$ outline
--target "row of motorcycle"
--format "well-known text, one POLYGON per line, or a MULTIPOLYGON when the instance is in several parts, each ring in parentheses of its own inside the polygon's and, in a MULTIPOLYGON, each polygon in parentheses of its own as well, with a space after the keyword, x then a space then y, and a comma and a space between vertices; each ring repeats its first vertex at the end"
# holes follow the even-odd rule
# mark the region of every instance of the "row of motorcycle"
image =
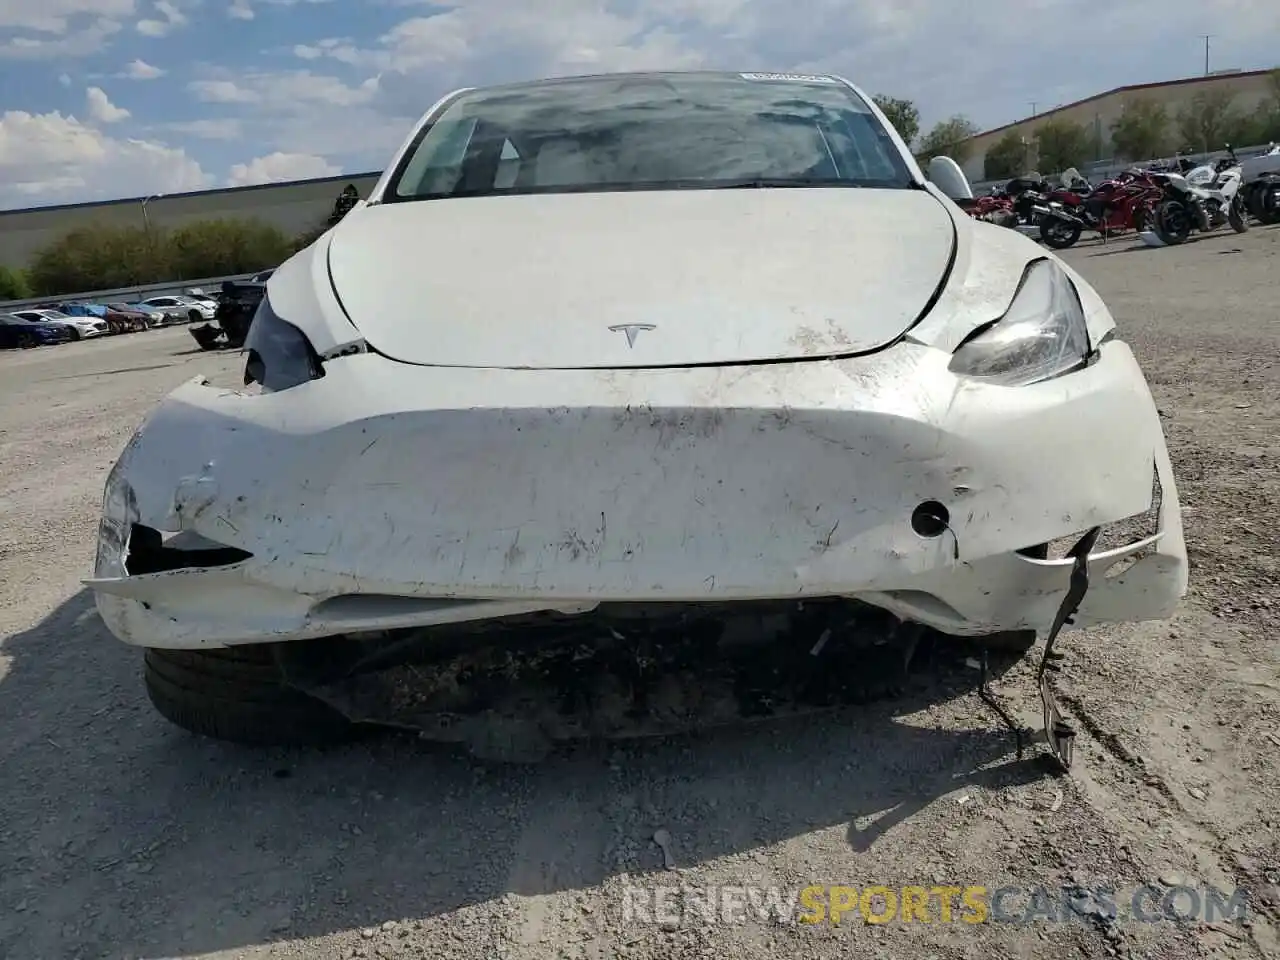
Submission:
POLYGON ((1228 144, 1224 158, 1197 166, 1187 158, 1130 169, 1094 185, 1073 169, 1062 174, 1060 187, 1051 186, 1046 180, 1033 177, 1016 178, 988 195, 960 202, 971 216, 1039 237, 1049 247, 1063 250, 1074 245, 1086 231, 1105 238, 1130 231, 1153 238, 1158 246, 1184 244, 1193 233, 1212 231, 1227 223, 1237 232, 1247 231, 1251 217, 1264 224, 1280 223, 1280 147, 1265 156, 1275 155, 1277 170, 1265 172, 1245 183, 1241 162, 1228 144))

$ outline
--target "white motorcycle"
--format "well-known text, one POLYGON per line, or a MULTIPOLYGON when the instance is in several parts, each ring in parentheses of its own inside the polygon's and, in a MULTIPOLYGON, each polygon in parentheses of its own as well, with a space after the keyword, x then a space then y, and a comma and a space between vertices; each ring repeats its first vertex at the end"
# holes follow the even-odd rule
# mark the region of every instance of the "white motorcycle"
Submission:
POLYGON ((1155 209, 1152 224, 1156 236, 1163 245, 1183 244, 1193 231, 1208 232, 1228 222, 1238 234, 1248 230, 1247 212, 1241 190, 1243 172, 1241 164, 1231 147, 1227 145, 1228 155, 1214 163, 1193 168, 1185 173, 1166 172, 1152 175, 1164 186, 1164 197, 1155 209))

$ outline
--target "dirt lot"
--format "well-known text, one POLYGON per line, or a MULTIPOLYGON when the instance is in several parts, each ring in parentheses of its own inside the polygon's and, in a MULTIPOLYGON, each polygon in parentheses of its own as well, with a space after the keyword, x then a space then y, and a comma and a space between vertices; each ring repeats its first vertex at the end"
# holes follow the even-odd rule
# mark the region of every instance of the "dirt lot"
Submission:
MULTIPOLYGON (((144 410, 184 379, 213 369, 231 375, 237 360, 194 353, 183 329, 0 356, 0 903, 0 955, 10 960, 85 957, 838 957, 1248 957, 1280 954, 1280 691, 1276 528, 1268 517, 1280 503, 1279 229, 1256 229, 1164 251, 1085 245, 1067 255, 1102 291, 1143 362, 1163 413, 1183 498, 1193 565, 1191 596, 1174 622, 1067 635, 1062 688, 1082 734, 1072 776, 1055 779, 1037 754, 1017 763, 1009 735, 953 669, 902 701, 816 720, 729 731, 671 742, 569 749, 536 767, 487 766, 445 749, 394 737, 330 752, 249 752, 188 737, 153 714, 142 692, 139 655, 107 636, 78 580, 89 572, 103 476, 144 410), (1092 886, 1106 883, 1253 887, 1249 924, 1111 922, 1085 905, 1066 923, 921 923, 865 924, 855 910, 838 926, 688 917, 679 925, 625 915, 626 887, 868 885, 1092 886), (666 872, 653 833, 666 829, 677 871, 666 872)), ((1025 722, 1039 724, 1030 671, 1020 666, 997 685, 1025 722)))

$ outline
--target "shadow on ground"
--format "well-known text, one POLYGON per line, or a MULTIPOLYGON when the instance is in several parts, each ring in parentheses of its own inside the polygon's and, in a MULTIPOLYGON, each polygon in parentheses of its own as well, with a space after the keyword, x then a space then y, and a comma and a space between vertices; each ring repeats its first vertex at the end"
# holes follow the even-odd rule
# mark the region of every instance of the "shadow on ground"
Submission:
POLYGON ((140 655, 110 638, 83 590, 32 629, 3 642, 9 672, 0 683, 0 768, 10 796, 0 836, 0 955, 10 960, 62 956, 175 956, 316 936, 403 919, 422 919, 510 894, 533 895, 597 885, 624 869, 632 874, 661 868, 660 852, 650 843, 654 828, 668 826, 683 866, 744 852, 845 823, 851 851, 873 851, 883 833, 964 784, 1003 785, 1046 777, 1041 761, 1014 762, 1011 736, 994 722, 972 730, 936 729, 902 722, 902 715, 964 692, 975 674, 934 660, 912 691, 893 704, 663 741, 568 748, 535 767, 488 766, 453 751, 396 736, 330 751, 251 751, 189 737, 154 714, 142 693, 140 655))

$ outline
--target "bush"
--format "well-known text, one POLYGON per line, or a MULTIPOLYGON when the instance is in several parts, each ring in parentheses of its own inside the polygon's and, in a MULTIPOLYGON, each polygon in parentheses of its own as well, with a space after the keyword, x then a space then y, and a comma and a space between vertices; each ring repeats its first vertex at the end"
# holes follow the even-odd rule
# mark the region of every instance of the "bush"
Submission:
POLYGON ((174 230, 88 225, 74 229, 37 252, 27 272, 36 296, 53 296, 93 290, 248 273, 277 266, 295 251, 293 242, 277 228, 257 220, 214 219, 192 222, 174 230))
POLYGON ((988 180, 1003 180, 1019 176, 1027 170, 1027 145, 1018 131, 1014 129, 1007 132, 989 148, 984 157, 984 178, 988 180))
POLYGON ((24 271, 0 266, 0 301, 25 299, 31 296, 31 289, 24 271))
POLYGON ((293 243, 293 252, 299 252, 313 244, 328 231, 329 226, 320 226, 298 236, 293 243))

